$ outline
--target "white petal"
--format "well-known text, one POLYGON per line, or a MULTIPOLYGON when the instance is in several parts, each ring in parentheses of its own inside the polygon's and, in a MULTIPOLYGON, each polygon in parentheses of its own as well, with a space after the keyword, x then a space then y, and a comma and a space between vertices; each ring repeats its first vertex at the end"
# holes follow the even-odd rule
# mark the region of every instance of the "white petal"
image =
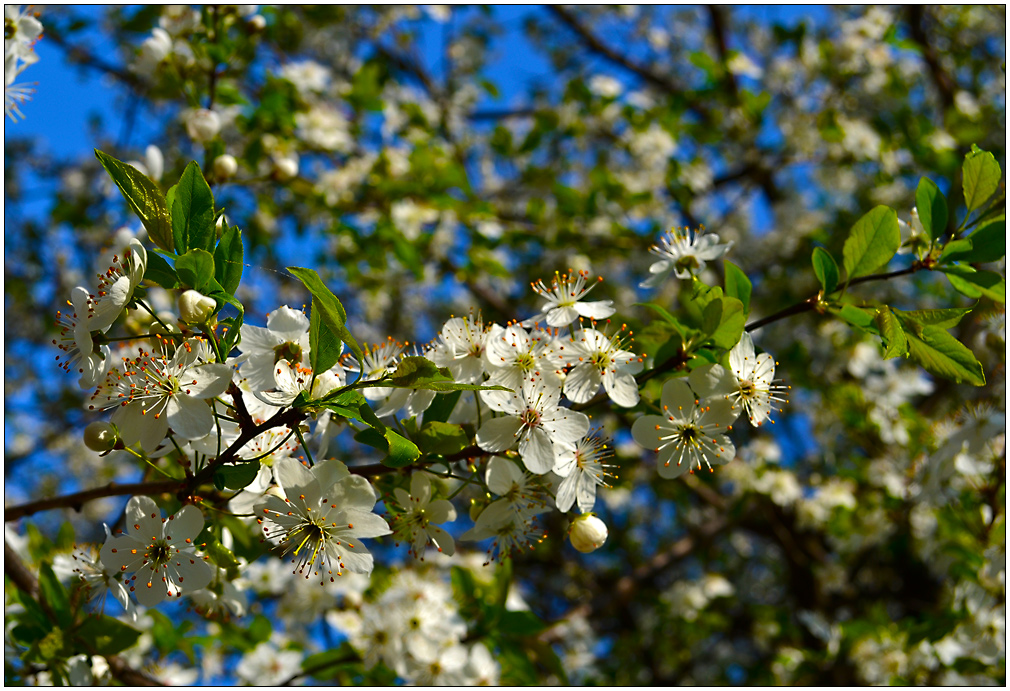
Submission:
POLYGON ((533 428, 519 443, 519 452, 528 470, 535 474, 544 474, 550 471, 554 464, 554 449, 551 438, 545 430, 540 428, 533 428))
POLYGON ((639 418, 633 423, 632 430, 632 434, 635 442, 644 448, 651 450, 657 450, 661 444, 660 436, 661 432, 656 428, 666 422, 665 418, 659 416, 647 415, 639 418))
POLYGON ((188 395, 202 399, 217 397, 224 393, 231 382, 233 369, 224 363, 215 363, 196 366, 185 371, 180 377, 180 388, 188 395))
POLYGON ((636 405, 639 401, 639 392, 637 383, 633 375, 629 374, 617 376, 609 372, 603 378, 604 386, 609 396, 617 405, 625 407, 631 407, 636 405))
POLYGON ((597 489, 597 484, 589 474, 584 472, 578 474, 578 478, 576 485, 577 502, 579 510, 583 513, 591 512, 594 507, 597 489))
POLYGON ((556 307, 548 311, 546 315, 546 321, 549 326, 556 327, 566 326, 577 319, 579 315, 578 311, 573 307, 568 306, 564 307, 556 307))
POLYGON ((563 408, 559 408, 548 414, 546 412, 541 419, 541 426, 547 431, 554 442, 570 443, 580 440, 589 430, 589 418, 583 413, 563 408))
POLYGON ((425 529, 432 542, 439 551, 449 556, 454 555, 454 541, 451 535, 441 528, 434 525, 430 525, 425 529))
POLYGON ((574 473, 563 479, 557 491, 556 498, 556 505, 558 510, 562 512, 567 512, 571 508, 575 501, 576 495, 576 483, 579 473, 574 473))
POLYGON ((204 518, 201 512, 196 506, 186 505, 165 522, 165 535, 171 544, 179 543, 186 544, 184 540, 194 538, 202 531, 204 524, 204 518))
POLYGON ((521 428, 522 424, 517 417, 509 415, 486 421, 481 427, 476 436, 477 445, 483 450, 493 452, 505 451, 512 448, 516 443, 518 434, 521 428))
POLYGON ((168 422, 177 435, 187 439, 199 439, 209 434, 214 427, 212 411, 205 401, 185 395, 180 392, 170 397, 166 410, 168 422))
POLYGON ((136 579, 134 583, 135 590, 134 591, 138 601, 143 607, 153 607, 161 603, 168 595, 168 583, 164 581, 160 575, 156 575, 151 568, 146 568, 136 574, 136 579))
POLYGON ((698 367, 689 374, 688 379, 691 387, 700 399, 711 396, 728 394, 736 388, 736 381, 732 374, 720 365, 716 364, 709 364, 698 367))
POLYGON ((661 402, 665 413, 677 420, 684 420, 688 418, 695 405, 695 396, 684 379, 670 379, 664 384, 661 395, 661 402))
POLYGON ((489 490, 495 494, 502 496, 512 489, 513 485, 522 480, 522 471, 510 460, 499 457, 493 457, 488 461, 485 473, 485 481, 489 490))
POLYGON ((602 378, 597 367, 589 362, 583 362, 569 372, 564 382, 564 393, 573 403, 583 403, 591 399, 599 389, 602 382, 602 378))
POLYGON ((604 319, 613 315, 616 311, 611 300, 602 300, 604 301, 584 302, 578 302, 574 305, 575 309, 581 316, 595 320, 604 319))

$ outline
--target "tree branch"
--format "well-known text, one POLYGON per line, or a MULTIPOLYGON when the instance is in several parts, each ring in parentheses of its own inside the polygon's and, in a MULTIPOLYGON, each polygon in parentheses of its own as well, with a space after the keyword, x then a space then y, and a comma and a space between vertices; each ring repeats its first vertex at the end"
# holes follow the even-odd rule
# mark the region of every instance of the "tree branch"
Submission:
POLYGON ((951 77, 944 69, 926 34, 924 25, 925 11, 925 5, 908 5, 906 9, 910 32, 913 40, 921 46, 923 58, 929 69, 932 79, 940 94, 941 101, 945 109, 950 108, 954 103, 954 96, 956 85, 951 77))
POLYGON ((61 508, 71 508, 79 512, 84 504, 93 500, 110 496, 159 494, 173 492, 179 488, 181 480, 160 481, 120 484, 111 482, 106 486, 70 494, 43 499, 11 507, 6 507, 4 521, 9 522, 44 511, 61 508))

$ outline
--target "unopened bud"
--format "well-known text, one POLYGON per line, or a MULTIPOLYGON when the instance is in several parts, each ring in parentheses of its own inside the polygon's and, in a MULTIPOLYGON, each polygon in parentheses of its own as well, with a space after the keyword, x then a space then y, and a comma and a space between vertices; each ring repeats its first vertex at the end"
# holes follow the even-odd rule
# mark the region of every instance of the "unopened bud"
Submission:
POLYGON ((266 27, 266 20, 261 14, 254 14, 248 21, 248 26, 252 31, 257 32, 264 30, 266 27))
POLYGON ((190 324, 201 324, 206 322, 209 317, 213 314, 216 307, 216 301, 212 298, 205 296, 197 291, 193 290, 187 290, 179 298, 179 307, 180 319, 184 322, 190 324))
POLYGON ((184 119, 187 132, 191 139, 198 142, 205 143, 215 138, 219 132, 221 127, 220 116, 216 112, 206 109, 193 109, 186 112, 184 119))
POLYGON ((238 163, 234 156, 228 154, 224 154, 215 158, 213 162, 213 171, 216 177, 220 179, 228 179, 235 175, 238 169, 238 163))
POLYGON ((84 442, 88 449, 98 452, 104 452, 112 450, 115 446, 118 440, 118 434, 115 426, 107 422, 101 421, 96 421, 89 424, 84 431, 84 442))
POLYGON ((575 549, 584 553, 592 552, 604 544, 608 536, 608 530, 606 525, 601 519, 590 513, 586 513, 574 520, 569 530, 569 539, 575 549))

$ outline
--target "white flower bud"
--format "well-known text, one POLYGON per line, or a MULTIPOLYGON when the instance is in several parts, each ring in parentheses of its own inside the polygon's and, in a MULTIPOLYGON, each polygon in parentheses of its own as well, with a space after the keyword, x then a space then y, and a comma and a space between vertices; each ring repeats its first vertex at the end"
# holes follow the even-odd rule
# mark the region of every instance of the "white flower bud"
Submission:
POLYGON ((118 440, 118 434, 115 426, 107 422, 101 421, 96 421, 89 424, 84 431, 84 442, 88 449, 98 452, 104 452, 112 450, 115 446, 118 440))
POLYGON ((203 295, 197 291, 193 290, 187 290, 180 296, 178 305, 179 307, 180 318, 183 322, 191 324, 197 324, 204 323, 213 313, 216 308, 216 301, 212 298, 203 295))
POLYGON ((258 14, 254 14, 248 21, 248 25, 252 31, 263 31, 266 27, 266 20, 262 15, 258 14))
POLYGON ((592 552, 604 544, 608 536, 608 530, 606 525, 601 519, 590 513, 586 513, 574 520, 569 530, 569 539, 575 549, 584 553, 592 552))
POLYGON ((192 140, 203 143, 209 141, 215 138, 221 129, 220 116, 216 112, 206 109, 192 109, 185 111, 183 117, 187 132, 192 140))
POLYGON ((298 173, 298 163, 297 159, 289 157, 278 158, 274 162, 274 173, 277 178, 281 180, 286 180, 295 177, 298 173))
POLYGON ((215 158, 213 162, 213 171, 216 178, 223 179, 228 179, 235 175, 238 169, 238 163, 234 156, 228 154, 224 154, 215 158))

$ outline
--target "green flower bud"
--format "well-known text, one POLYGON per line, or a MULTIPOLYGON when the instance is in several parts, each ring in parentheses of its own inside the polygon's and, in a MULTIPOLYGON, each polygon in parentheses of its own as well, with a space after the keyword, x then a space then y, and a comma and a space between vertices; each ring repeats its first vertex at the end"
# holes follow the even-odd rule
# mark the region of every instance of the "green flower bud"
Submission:
POLYGON ((97 452, 104 452, 112 450, 118 441, 118 433, 116 427, 110 423, 102 421, 96 421, 91 423, 85 428, 84 435, 84 443, 90 449, 97 452))

